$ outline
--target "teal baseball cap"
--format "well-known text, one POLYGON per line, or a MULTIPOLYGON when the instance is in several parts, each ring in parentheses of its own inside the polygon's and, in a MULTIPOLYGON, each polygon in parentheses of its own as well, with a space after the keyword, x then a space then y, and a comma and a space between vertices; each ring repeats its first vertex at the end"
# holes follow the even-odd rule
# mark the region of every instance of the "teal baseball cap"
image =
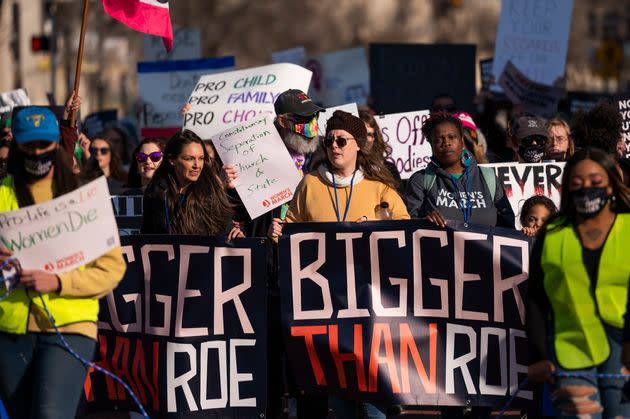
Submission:
POLYGON ((20 109, 13 115, 11 128, 14 141, 18 144, 25 144, 32 141, 46 141, 59 143, 60 139, 60 130, 58 121, 55 115, 49 108, 40 106, 29 106, 20 109))

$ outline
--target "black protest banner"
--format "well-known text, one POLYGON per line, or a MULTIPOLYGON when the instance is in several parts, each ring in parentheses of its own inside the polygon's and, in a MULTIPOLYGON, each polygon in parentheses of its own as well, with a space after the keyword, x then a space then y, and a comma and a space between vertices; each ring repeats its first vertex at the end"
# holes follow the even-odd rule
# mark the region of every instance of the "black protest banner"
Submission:
POLYGON ((620 113, 622 118, 622 127, 623 149, 623 157, 630 158, 630 94, 627 94, 616 97, 616 102, 620 113))
MULTIPOLYGON (((328 394, 350 399, 409 405, 501 405, 506 395, 515 393, 520 381, 526 377, 528 361, 524 327, 525 317, 524 299, 528 267, 529 243, 523 235, 512 230, 452 225, 445 229, 438 229, 419 220, 335 224, 331 223, 286 224, 280 242, 280 275, 283 327, 288 355, 298 389, 308 394, 328 394)), ((518 398, 531 398, 531 391, 520 391, 518 398)))
POLYGON ((464 110, 472 113, 472 101, 475 94, 476 56, 476 46, 465 44, 369 44, 370 68, 370 91, 374 101, 374 109, 379 113, 387 114, 414 111, 421 109, 427 109, 437 95, 450 94, 456 100, 458 110, 464 110))
MULTIPOLYGON (((260 239, 242 239, 227 243, 212 237, 188 236, 135 235, 121 238, 123 252, 127 262, 127 273, 116 289, 101 301, 97 364, 117 374, 129 384, 153 418, 220 417, 259 418, 265 411, 266 389, 266 281, 265 242, 260 239)), ((90 369, 84 385, 88 411, 115 410, 137 410, 123 388, 104 375, 90 369)))
POLYGON ((131 195, 127 196, 123 195, 116 195, 111 197, 119 233, 122 236, 134 234, 139 234, 142 224, 143 202, 143 195, 131 195))

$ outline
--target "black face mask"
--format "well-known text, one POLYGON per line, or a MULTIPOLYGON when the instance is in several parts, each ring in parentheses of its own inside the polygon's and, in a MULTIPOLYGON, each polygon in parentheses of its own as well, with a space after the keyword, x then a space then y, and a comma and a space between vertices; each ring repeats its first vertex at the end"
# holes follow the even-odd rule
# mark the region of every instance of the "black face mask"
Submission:
POLYGON ((604 187, 593 187, 589 188, 584 188, 570 192, 571 198, 577 213, 583 217, 588 218, 596 216, 605 206, 609 199, 606 188, 604 187))
POLYGON ((54 159, 56 154, 56 150, 52 150, 42 154, 36 155, 27 154, 22 152, 24 160, 24 168, 29 177, 36 180, 45 177, 49 173, 52 168, 54 159))
POLYGON ((544 155, 545 147, 542 145, 538 145, 522 146, 522 144, 519 148, 518 153, 523 160, 527 163, 541 163, 544 155))

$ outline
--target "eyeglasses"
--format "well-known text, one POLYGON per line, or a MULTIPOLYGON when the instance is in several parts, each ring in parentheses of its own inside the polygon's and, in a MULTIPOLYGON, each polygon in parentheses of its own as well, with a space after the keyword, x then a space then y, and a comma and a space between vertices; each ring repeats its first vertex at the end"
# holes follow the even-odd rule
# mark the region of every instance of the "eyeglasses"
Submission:
POLYGON ((162 159, 163 155, 164 154, 160 151, 156 151, 158 152, 153 152, 149 154, 146 154, 142 152, 138 152, 135 156, 136 160, 141 163, 142 163, 146 162, 149 158, 152 162, 156 163, 158 162, 162 159))
POLYGON ((530 146, 534 144, 535 143, 538 145, 546 145, 547 141, 547 138, 540 136, 530 136, 524 138, 520 141, 523 146, 530 146))
POLYGON ((101 148, 95 147, 90 147, 89 149, 90 153, 95 155, 100 153, 100 154, 104 155, 108 155, 110 152, 110 148, 108 147, 99 147, 101 148))
POLYGON ((348 141, 351 140, 355 140, 354 137, 326 137, 323 141, 324 147, 328 148, 332 147, 333 143, 336 143, 339 148, 341 148, 345 147, 348 141))
POLYGON ((568 137, 566 136, 551 136, 550 135, 549 140, 554 141, 552 142, 563 143, 568 142, 568 137))

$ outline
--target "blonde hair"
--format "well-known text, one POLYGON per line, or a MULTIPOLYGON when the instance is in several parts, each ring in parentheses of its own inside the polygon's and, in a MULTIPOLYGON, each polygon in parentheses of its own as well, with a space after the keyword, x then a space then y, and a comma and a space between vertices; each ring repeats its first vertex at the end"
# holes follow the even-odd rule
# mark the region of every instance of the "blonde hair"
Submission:
POLYGON ((567 134, 568 142, 569 140, 569 145, 565 159, 566 161, 573 155, 575 151, 574 140, 573 140, 570 127, 567 122, 563 119, 558 117, 554 117, 547 122, 545 127, 548 131, 550 128, 555 126, 564 128, 567 134))

